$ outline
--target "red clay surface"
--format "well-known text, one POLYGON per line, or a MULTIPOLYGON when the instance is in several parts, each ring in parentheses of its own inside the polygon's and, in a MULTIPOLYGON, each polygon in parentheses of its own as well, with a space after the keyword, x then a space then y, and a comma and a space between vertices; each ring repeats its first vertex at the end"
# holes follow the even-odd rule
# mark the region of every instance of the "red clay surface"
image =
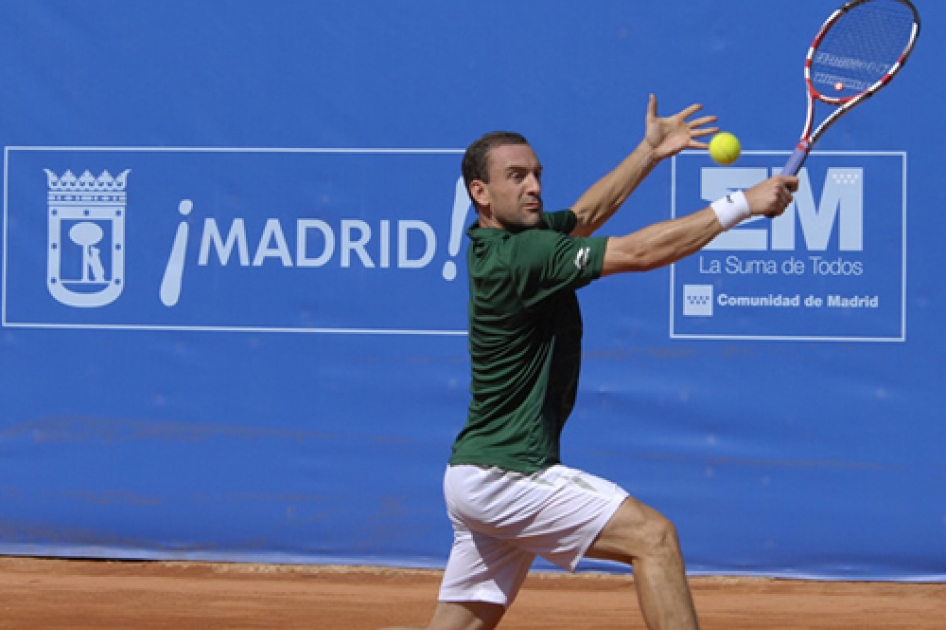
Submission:
MULTIPOLYGON (((264 629, 325 628, 333 630, 368 630, 390 625, 425 625, 433 608, 440 577, 439 572, 372 568, 88 561, 16 558, 0 558, 0 629, 145 629, 152 628, 197 629, 264 629)), ((799 630, 946 630, 946 584, 820 582, 717 577, 690 580, 703 630, 799 630)), ((630 576, 533 574, 499 628, 506 630, 644 629, 630 576)))

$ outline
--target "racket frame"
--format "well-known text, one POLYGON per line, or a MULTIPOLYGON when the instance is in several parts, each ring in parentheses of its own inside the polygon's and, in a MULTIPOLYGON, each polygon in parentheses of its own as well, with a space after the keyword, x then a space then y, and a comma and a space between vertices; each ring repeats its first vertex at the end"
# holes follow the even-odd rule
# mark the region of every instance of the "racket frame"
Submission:
POLYGON ((782 174, 795 175, 804 163, 813 146, 826 131, 843 115, 887 85, 903 66, 914 49, 919 34, 921 22, 918 12, 910 0, 893 0, 909 8, 913 14, 914 21, 910 37, 904 50, 885 75, 860 93, 845 97, 833 97, 822 94, 812 85, 811 68, 814 57, 821 43, 831 28, 846 14, 858 6, 879 0, 850 0, 830 15, 817 34, 808 50, 805 65, 805 78, 807 90, 807 112, 805 126, 796 148, 783 169, 782 174), (812 132, 817 100, 838 107, 812 132))

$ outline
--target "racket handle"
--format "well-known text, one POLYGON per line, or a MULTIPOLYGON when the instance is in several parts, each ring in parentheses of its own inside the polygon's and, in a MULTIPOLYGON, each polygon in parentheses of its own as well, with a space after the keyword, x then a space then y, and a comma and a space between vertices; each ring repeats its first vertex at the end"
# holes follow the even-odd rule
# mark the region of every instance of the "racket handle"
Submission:
MULTIPOLYGON (((805 147, 798 146, 791 155, 788 161, 782 169, 781 174, 795 176, 801 168, 805 161, 808 155, 808 151, 805 147)), ((776 214, 767 214, 766 216, 771 219, 775 218, 776 214)))
POLYGON ((806 160, 809 151, 802 147, 796 148, 783 168, 781 174, 784 175, 796 175, 806 160))

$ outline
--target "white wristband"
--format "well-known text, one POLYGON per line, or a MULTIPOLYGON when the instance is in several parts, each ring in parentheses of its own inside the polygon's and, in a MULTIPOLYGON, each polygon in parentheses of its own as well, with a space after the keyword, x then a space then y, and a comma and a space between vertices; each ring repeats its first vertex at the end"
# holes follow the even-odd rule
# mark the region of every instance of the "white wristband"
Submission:
POLYGON ((747 199, 742 191, 736 191, 712 203, 711 206, 717 216, 717 218, 724 230, 728 230, 751 216, 751 211, 747 199))

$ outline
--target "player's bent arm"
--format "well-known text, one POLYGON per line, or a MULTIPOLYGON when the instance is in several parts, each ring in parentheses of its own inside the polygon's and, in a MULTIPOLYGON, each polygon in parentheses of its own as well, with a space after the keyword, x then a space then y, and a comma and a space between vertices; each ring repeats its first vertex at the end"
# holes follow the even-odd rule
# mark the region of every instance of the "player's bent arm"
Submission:
MULTIPOLYGON (((700 250, 725 229, 713 207, 708 207, 691 215, 654 224, 623 237, 609 238, 602 267, 602 277, 616 273, 651 270, 671 264, 700 250)), ((776 216, 782 214, 792 200, 792 192, 797 191, 798 180, 795 176, 776 175, 744 192, 750 215, 776 216)))
POLYGON ((602 269, 602 277, 618 273, 647 271, 671 264, 698 251, 723 231, 722 227, 714 211, 709 207, 688 216, 656 223, 622 237, 613 237, 608 239, 602 269))
POLYGON ((643 180, 659 162, 649 144, 643 142, 614 169, 591 186, 576 202, 571 208, 577 218, 577 225, 571 232, 571 236, 590 236, 614 214, 643 180))

